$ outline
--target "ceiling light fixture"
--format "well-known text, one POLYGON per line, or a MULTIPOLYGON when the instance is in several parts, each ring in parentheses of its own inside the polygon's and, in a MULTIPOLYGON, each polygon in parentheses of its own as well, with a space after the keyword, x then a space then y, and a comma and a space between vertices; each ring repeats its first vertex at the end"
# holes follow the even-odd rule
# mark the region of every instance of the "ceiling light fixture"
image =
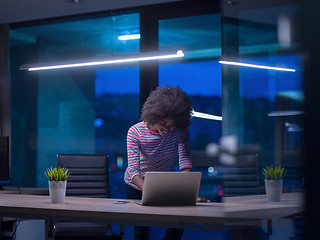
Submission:
POLYGON ((295 69, 285 68, 275 67, 269 66, 259 65, 244 63, 228 61, 219 61, 220 64, 225 64, 230 65, 241 66, 255 68, 266 69, 270 70, 285 71, 292 72, 296 72, 296 70, 295 69))
POLYGON ((152 52, 127 55, 122 55, 107 57, 84 59, 54 62, 43 63, 25 64, 20 66, 20 70, 36 71, 45 70, 57 69, 68 68, 85 67, 96 66, 101 66, 111 64, 124 63, 133 62, 146 61, 163 59, 178 58, 184 57, 184 54, 182 50, 176 50, 172 51, 152 52))
POLYGON ((131 40, 140 39, 141 37, 141 35, 139 34, 129 34, 127 35, 122 35, 118 36, 118 40, 131 40))
POLYGON ((267 114, 269 115, 267 116, 274 117, 290 116, 292 116, 300 115, 304 114, 304 111, 275 111, 267 114))

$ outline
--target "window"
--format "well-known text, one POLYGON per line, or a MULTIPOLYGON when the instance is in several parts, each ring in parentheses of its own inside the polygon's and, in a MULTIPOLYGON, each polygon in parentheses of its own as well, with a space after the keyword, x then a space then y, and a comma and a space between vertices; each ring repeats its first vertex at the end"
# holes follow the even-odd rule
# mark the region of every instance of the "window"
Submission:
MULTIPOLYGON (((182 61, 168 62, 159 64, 159 86, 167 85, 178 86, 188 94, 193 105, 194 111, 217 116, 222 116, 222 82, 221 67, 218 61, 221 56, 221 14, 210 14, 204 15, 178 18, 159 20, 159 49, 163 50, 174 49, 182 49, 186 55, 182 61)), ((207 199, 214 201, 220 201, 222 196, 218 194, 221 189, 221 183, 210 176, 210 170, 215 163, 212 158, 207 158, 205 152, 206 146, 210 143, 218 143, 221 136, 221 120, 211 120, 197 117, 193 117, 190 127, 190 139, 191 143, 193 168, 197 171, 201 171, 203 178, 199 194, 207 199)))
POLYGON ((125 167, 124 163, 126 152, 126 130, 130 124, 139 120, 139 64, 112 68, 96 69, 90 68, 39 72, 35 73, 19 71, 19 66, 24 63, 41 62, 90 57, 95 57, 135 53, 139 53, 139 39, 123 41, 118 39, 119 35, 139 34, 139 13, 133 13, 106 17, 98 15, 90 18, 63 20, 58 22, 15 28, 10 31, 10 47, 11 61, 12 91, 12 177, 23 186, 47 187, 47 183, 44 173, 45 169, 56 164, 56 153, 102 153, 110 155, 110 169, 116 171, 125 167))
MULTIPOLYGON (((159 49, 163 50, 174 49, 182 49, 185 54, 185 59, 183 62, 163 63, 159 65, 159 86, 167 85, 180 86, 189 96, 192 102, 195 111, 213 115, 221 116, 221 99, 222 95, 221 76, 221 67, 217 60, 221 57, 221 14, 210 14, 206 15, 169 19, 159 21, 159 49)), ((190 127, 191 133, 191 142, 192 150, 203 151, 208 143, 213 142, 217 143, 221 136, 221 121, 204 119, 194 117, 190 127)))

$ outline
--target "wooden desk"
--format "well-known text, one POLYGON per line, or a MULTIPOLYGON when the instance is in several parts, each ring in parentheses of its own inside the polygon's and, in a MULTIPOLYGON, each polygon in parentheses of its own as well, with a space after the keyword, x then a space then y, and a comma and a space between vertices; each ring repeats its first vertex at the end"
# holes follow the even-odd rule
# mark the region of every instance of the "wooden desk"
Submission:
POLYGON ((263 220, 289 217, 303 212, 304 210, 305 197, 303 192, 297 192, 293 193, 283 193, 282 195, 281 202, 267 202, 265 194, 261 195, 257 195, 236 197, 230 197, 224 198, 225 214, 227 219, 252 219, 263 220))
POLYGON ((4 187, 4 190, 0 190, 0 194, 19 194, 19 190, 20 192, 20 194, 37 195, 48 195, 49 193, 49 189, 47 188, 29 188, 21 187, 23 188, 11 187, 4 187))
POLYGON ((224 203, 200 203, 195 206, 167 207, 153 207, 136 205, 134 200, 129 200, 128 204, 113 204, 118 199, 107 199, 67 197, 65 204, 51 204, 49 196, 33 195, 9 194, 0 194, 0 216, 15 217, 34 219, 57 220, 72 220, 110 223, 115 224, 155 226, 191 228, 212 229, 221 229, 227 224, 235 222, 280 218, 288 217, 300 213, 304 210, 304 193, 287 193, 283 195, 281 202, 271 203, 266 201, 266 196, 264 195, 225 198, 224 203))

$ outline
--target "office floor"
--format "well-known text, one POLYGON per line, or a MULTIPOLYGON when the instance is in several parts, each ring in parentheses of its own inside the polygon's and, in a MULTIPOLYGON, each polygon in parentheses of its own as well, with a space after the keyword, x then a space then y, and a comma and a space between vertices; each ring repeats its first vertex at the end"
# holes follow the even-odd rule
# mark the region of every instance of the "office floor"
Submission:
MULTIPOLYGON (((199 239, 204 240, 208 239, 221 240, 231 240, 231 238, 228 238, 228 233, 221 231, 206 230, 190 229, 185 229, 182 239, 183 240, 194 240, 199 239)), ((164 235, 165 230, 166 229, 162 228, 153 227, 152 229, 151 227, 151 239, 154 240, 161 240, 164 235)), ((125 229, 125 233, 124 240, 132 240, 133 238, 133 226, 126 226, 125 229)))

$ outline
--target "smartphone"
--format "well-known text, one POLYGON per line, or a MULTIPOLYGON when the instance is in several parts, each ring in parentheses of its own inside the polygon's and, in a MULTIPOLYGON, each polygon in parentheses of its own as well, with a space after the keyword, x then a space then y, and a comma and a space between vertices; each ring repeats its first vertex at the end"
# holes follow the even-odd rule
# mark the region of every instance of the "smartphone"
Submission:
POLYGON ((119 201, 115 201, 114 204, 123 204, 130 203, 128 201, 120 200, 119 201))

